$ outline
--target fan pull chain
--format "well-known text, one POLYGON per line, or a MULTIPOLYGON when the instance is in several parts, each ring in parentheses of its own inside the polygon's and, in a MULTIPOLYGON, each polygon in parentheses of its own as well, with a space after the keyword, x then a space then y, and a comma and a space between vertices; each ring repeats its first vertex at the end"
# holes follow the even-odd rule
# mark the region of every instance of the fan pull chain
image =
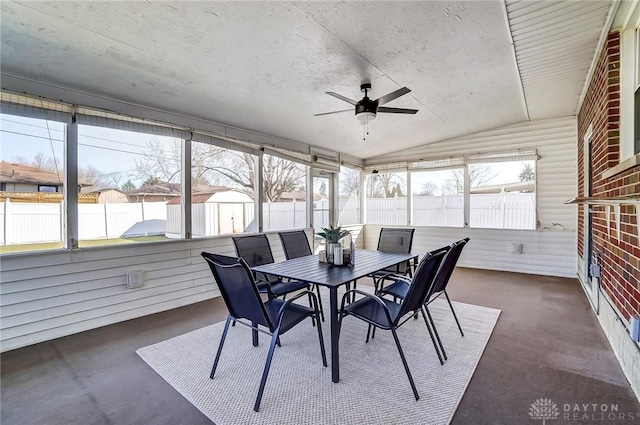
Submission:
POLYGON ((369 119, 367 115, 366 119, 365 124, 363 127, 363 141, 366 141, 366 136, 369 135, 368 123, 369 119))

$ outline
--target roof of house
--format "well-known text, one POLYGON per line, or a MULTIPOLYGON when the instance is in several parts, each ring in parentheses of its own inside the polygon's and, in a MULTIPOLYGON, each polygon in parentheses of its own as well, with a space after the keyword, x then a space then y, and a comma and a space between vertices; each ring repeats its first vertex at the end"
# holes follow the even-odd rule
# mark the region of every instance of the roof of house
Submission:
MULTIPOLYGON (((227 191, 234 191, 235 189, 223 186, 205 186, 208 190, 201 192, 195 193, 197 192, 192 193, 191 200, 191 204, 199 204, 207 202, 214 194, 227 191)), ((171 199, 167 203, 167 205, 175 205, 180 204, 181 200, 179 197, 171 199)))
POLYGON ((175 196, 180 196, 180 183, 169 183, 157 181, 152 184, 146 185, 138 189, 134 189, 127 192, 127 196, 138 195, 152 195, 175 196))
POLYGON ((29 166, 22 164, 0 161, 0 182, 5 183, 18 183, 40 185, 49 185, 62 186, 63 182, 61 177, 56 173, 29 166))
POLYGON ((103 193, 109 191, 116 191, 125 194, 127 194, 121 190, 117 188, 103 187, 95 185, 91 185, 93 186, 88 186, 81 188, 81 193, 103 193))
MULTIPOLYGON (((23 164, 0 161, 0 182, 7 183, 42 185, 63 186, 63 177, 57 173, 30 166, 23 164)), ((89 186, 90 183, 79 179, 78 184, 80 187, 89 186)))
MULTIPOLYGON (((169 183, 157 181, 155 183, 141 187, 141 188, 128 191, 126 195, 131 196, 158 195, 174 197, 180 197, 181 193, 181 185, 178 183, 169 183)), ((192 188, 192 193, 201 194, 211 194, 224 191, 232 190, 231 188, 224 186, 194 185, 192 188)))

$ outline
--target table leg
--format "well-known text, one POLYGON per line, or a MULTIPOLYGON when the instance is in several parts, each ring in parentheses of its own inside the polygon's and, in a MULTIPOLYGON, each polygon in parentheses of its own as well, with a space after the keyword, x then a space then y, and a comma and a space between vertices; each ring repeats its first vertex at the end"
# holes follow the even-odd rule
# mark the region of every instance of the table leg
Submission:
POLYGON ((257 327, 257 323, 256 322, 252 322, 253 327, 255 327, 252 330, 252 343, 254 347, 258 346, 259 342, 259 337, 258 332, 255 328, 257 327))
POLYGON ((339 382, 339 357, 338 334, 338 299, 337 287, 330 287, 330 318, 331 340, 331 355, 332 377, 332 381, 335 383, 339 382))

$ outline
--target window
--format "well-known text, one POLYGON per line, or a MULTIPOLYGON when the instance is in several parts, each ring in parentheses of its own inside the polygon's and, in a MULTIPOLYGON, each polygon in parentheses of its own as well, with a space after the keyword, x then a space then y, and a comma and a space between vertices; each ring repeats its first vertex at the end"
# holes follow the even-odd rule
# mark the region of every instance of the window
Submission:
POLYGON ((64 163, 63 163, 65 123, 5 114, 0 114, 0 120, 2 139, 1 152, 1 180, 3 195, 1 199, 0 214, 0 252, 5 253, 10 252, 63 248, 63 229, 65 206, 62 192, 64 163))
POLYGON ((339 177, 339 218, 338 223, 342 225, 356 224, 361 223, 360 212, 361 170, 347 167, 341 165, 339 177))
MULTIPOLYGON (((306 199, 307 195, 306 180, 306 166, 296 162, 271 155, 264 154, 262 158, 263 162, 263 203, 262 207, 263 215, 263 231, 270 231, 302 228, 306 227, 307 218, 306 199)), ((321 196, 325 190, 325 196, 327 188, 318 187, 321 196)))
MULTIPOLYGON (((257 157, 251 154, 231 150, 207 143, 193 141, 192 146, 191 168, 192 188, 192 216, 191 220, 192 234, 193 238, 225 234, 240 233, 252 231, 255 213, 254 204, 254 168, 257 157)), ((178 202, 171 208, 180 208, 178 202)))
POLYGON ((455 168, 453 169, 413 172, 411 176, 413 216, 412 224, 420 226, 464 227, 464 168, 455 168))
POLYGON ((38 192, 53 193, 58 192, 58 186, 42 185, 38 185, 38 192))
MULTIPOLYGON (((619 7, 617 19, 628 24, 620 30, 620 141, 619 162, 623 163, 636 155, 640 155, 640 3, 623 2, 626 7, 619 7)), ((616 172, 623 171, 619 168, 616 172)))
POLYGON ((78 125, 78 182, 80 189, 78 204, 78 238, 80 247, 111 244, 116 244, 166 240, 170 237, 180 237, 180 177, 181 139, 139 132, 129 131, 90 125, 78 125), (170 217, 177 221, 178 235, 170 233, 169 212, 169 203, 173 200, 178 200, 178 215, 170 217))
POLYGON ((469 165, 470 221, 470 227, 504 229, 536 229, 536 171, 534 159, 533 160, 474 163, 469 165))
POLYGON ((374 173, 367 176, 365 188, 366 192, 367 212, 367 222, 372 224, 395 225, 407 225, 407 205, 406 182, 407 172, 401 172, 374 173))

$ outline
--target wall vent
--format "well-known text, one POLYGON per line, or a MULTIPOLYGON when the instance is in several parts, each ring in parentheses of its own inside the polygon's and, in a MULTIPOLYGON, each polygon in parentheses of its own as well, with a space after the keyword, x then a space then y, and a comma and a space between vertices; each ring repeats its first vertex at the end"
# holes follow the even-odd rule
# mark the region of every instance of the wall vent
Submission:
POLYGON ((137 270, 135 271, 131 271, 127 273, 127 281, 126 283, 128 288, 131 289, 142 287, 144 283, 143 275, 143 271, 141 270, 137 270))

